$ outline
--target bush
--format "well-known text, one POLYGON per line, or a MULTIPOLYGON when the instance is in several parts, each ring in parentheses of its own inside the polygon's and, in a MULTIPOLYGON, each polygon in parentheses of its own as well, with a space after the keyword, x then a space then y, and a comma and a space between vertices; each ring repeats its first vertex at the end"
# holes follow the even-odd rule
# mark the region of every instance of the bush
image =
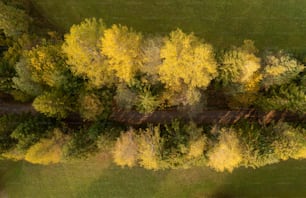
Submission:
POLYGON ((208 166, 209 166, 219 172, 222 172, 226 170, 230 172, 232 172, 234 168, 238 167, 242 160, 242 149, 240 145, 240 143, 235 130, 230 128, 222 128, 220 131, 219 138, 218 136, 218 141, 208 153, 208 159, 209 157, 208 166))
POLYGON ((53 132, 52 137, 48 139, 44 138, 40 139, 37 143, 31 146, 28 150, 25 156, 25 160, 26 160, 32 163, 45 165, 50 164, 58 163, 61 161, 62 157, 62 149, 63 145, 67 140, 67 136, 63 135, 63 133, 59 130, 61 129, 55 128, 53 132))
POLYGON ((136 134, 133 129, 128 129, 130 130, 124 133, 121 133, 120 137, 117 139, 113 152, 113 158, 115 163, 120 166, 125 166, 132 167, 136 165, 138 154, 137 142, 136 138, 136 134))

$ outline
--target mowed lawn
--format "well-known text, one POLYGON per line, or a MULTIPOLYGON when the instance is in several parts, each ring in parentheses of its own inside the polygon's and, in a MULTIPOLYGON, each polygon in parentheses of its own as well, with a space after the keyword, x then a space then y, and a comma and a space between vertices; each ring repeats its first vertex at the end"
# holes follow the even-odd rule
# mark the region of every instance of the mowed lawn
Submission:
POLYGON ((294 50, 301 52, 306 51, 306 0, 195 0, 85 0, 32 0, 37 9, 54 24, 61 29, 67 32, 70 26, 79 22, 88 17, 92 17, 103 18, 108 25, 120 23, 132 27, 136 30, 146 33, 153 33, 164 34, 179 27, 187 32, 194 32, 199 36, 217 47, 225 48, 231 45, 240 45, 244 39, 252 39, 259 48, 294 50))
POLYGON ((226 173, 217 173, 207 168, 195 168, 184 170, 150 171, 139 168, 126 168, 122 169, 111 164, 104 158, 97 159, 94 158, 87 161, 77 162, 66 164, 44 166, 34 165, 24 162, 20 162, 0 161, 0 197, 19 198, 110 198, 187 198, 203 198, 207 197, 216 198, 225 198, 240 197, 255 198, 262 197, 293 198, 305 197, 306 193, 306 161, 289 161, 255 170, 242 168, 235 170, 232 174, 226 173))

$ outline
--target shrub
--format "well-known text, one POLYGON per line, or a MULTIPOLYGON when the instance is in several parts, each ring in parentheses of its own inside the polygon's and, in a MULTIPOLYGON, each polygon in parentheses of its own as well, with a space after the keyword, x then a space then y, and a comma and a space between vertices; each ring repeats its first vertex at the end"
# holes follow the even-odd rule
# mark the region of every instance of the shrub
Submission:
POLYGON ((125 166, 132 167, 136 165, 138 153, 136 135, 133 129, 130 129, 130 130, 124 133, 121 133, 120 137, 116 141, 114 149, 112 153, 113 153, 113 158, 115 163, 120 166, 125 166))

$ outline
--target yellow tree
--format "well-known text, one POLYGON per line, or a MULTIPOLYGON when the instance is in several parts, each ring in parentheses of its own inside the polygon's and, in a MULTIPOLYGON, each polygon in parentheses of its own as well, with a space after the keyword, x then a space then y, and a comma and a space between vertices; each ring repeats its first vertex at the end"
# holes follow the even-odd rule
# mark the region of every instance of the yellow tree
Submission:
POLYGON ((136 165, 137 159, 137 146, 136 135, 133 129, 130 129, 130 130, 124 133, 121 133, 120 137, 117 140, 114 147, 113 154, 113 158, 115 163, 120 166, 125 166, 132 167, 136 165))
POLYGON ((217 171, 222 172, 226 170, 230 172, 236 167, 237 167, 242 160, 242 152, 237 135, 233 129, 224 128, 220 130, 218 141, 215 145, 208 153, 208 159, 209 157, 208 165, 217 171))
POLYGON ((179 30, 171 32, 169 37, 165 38, 164 44, 160 51, 160 55, 163 60, 162 64, 159 67, 158 73, 160 77, 160 81, 165 84, 165 85, 168 90, 170 97, 175 98, 177 94, 182 95, 183 101, 178 103, 189 104, 193 104, 199 101, 200 97, 198 89, 205 89, 209 85, 211 80, 217 76, 217 64, 214 57, 213 49, 211 45, 202 43, 199 39, 192 34, 186 34, 179 30))
POLYGON ((59 88, 63 83, 67 83, 65 80, 65 76, 66 68, 65 61, 61 53, 59 45, 54 45, 45 43, 40 46, 37 46, 26 52, 24 54, 28 67, 31 73, 31 77, 34 82, 47 85, 53 87, 59 88))
POLYGON ((146 131, 140 131, 140 134, 138 140, 138 154, 139 164, 145 168, 147 169, 151 169, 156 170, 160 168, 161 156, 162 138, 161 140, 160 134, 160 130, 159 126, 153 128, 153 127, 146 129, 146 131))
POLYGON ((141 68, 141 54, 140 48, 142 40, 142 35, 139 33, 137 33, 125 26, 118 25, 114 25, 110 28, 105 30, 104 34, 101 40, 101 48, 102 54, 108 58, 110 70, 114 71, 119 80, 123 82, 130 83, 138 70, 141 68))
POLYGON ((104 56, 100 52, 101 42, 100 44, 100 39, 103 35, 105 29, 105 25, 101 19, 97 20, 94 18, 90 19, 86 19, 78 25, 73 25, 70 30, 69 34, 65 34, 65 41, 62 47, 63 52, 67 55, 68 59, 67 62, 73 74, 89 79, 90 83, 95 87, 99 88, 105 85, 110 85, 113 81, 113 76, 111 72, 109 72, 107 62, 104 56))
POLYGON ((61 129, 55 128, 53 132, 53 137, 48 139, 46 138, 41 139, 41 140, 29 148, 25 156, 25 160, 26 160, 32 163, 45 165, 50 164, 59 163, 62 158, 62 153, 63 155, 62 149, 64 144, 67 140, 68 138, 59 130, 61 129))
POLYGON ((213 49, 211 45, 202 43, 199 39, 192 34, 186 34, 179 30, 171 32, 169 37, 165 39, 165 43, 160 52, 160 57, 164 60, 159 69, 160 80, 170 89, 176 91, 180 92, 182 89, 182 84, 186 84, 190 88, 206 88, 209 84, 211 80, 217 76, 217 64, 214 58, 214 54, 213 49))

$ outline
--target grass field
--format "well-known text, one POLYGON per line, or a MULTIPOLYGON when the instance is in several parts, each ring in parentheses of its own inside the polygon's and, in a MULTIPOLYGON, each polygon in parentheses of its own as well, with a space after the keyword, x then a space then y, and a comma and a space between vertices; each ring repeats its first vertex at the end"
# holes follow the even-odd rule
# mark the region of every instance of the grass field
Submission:
POLYGON ((104 158, 97 159, 92 159, 88 161, 76 162, 68 164, 45 166, 33 165, 23 162, 18 162, 0 161, 0 197, 19 198, 118 198, 173 198, 171 197, 180 198, 203 198, 207 197, 220 198, 245 197, 250 198, 254 197, 301 198, 306 196, 306 161, 290 161, 254 170, 242 168, 234 171, 232 174, 225 173, 221 174, 206 168, 196 168, 185 170, 157 171, 148 171, 140 168, 122 169, 111 164, 104 158))
POLYGON ((280 48, 288 50, 306 51, 306 0, 287 0, 283 1, 271 0, 166 0, 71 0, 64 1, 60 0, 32 0, 41 13, 49 19, 54 24, 64 30, 67 31, 72 24, 76 24, 86 17, 98 17, 103 18, 108 25, 115 23, 125 24, 145 33, 166 33, 178 27, 187 32, 194 32, 201 37, 218 47, 226 47, 233 44, 240 45, 243 39, 253 39, 259 48, 280 48))

